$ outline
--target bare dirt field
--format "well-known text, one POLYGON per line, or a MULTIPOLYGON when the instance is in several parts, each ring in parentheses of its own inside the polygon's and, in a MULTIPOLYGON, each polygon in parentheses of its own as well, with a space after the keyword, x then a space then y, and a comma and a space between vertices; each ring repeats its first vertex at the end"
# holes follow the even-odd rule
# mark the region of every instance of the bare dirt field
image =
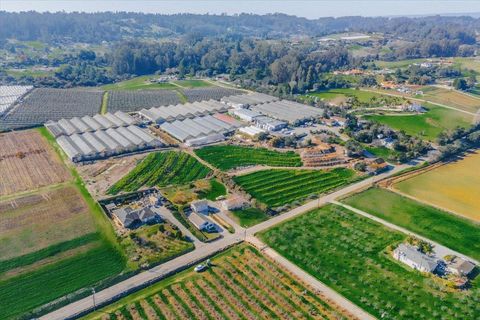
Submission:
POLYGON ((480 172, 480 152, 471 154, 460 160, 452 162, 421 174, 413 176, 412 178, 406 179, 393 185, 393 189, 426 203, 458 214, 476 221, 480 222, 480 202, 479 198, 480 172))
POLYGON ((85 182, 89 191, 94 198, 100 199, 106 197, 107 189, 136 167, 139 161, 146 157, 146 154, 140 154, 114 159, 109 159, 102 161, 98 161, 94 163, 77 167, 77 170, 85 182))
POLYGON ((70 240, 92 232, 96 231, 93 218, 85 201, 75 187, 67 186, 40 193, 26 195, 13 199, 0 202, 0 257, 4 260, 36 251, 57 243, 70 240))
POLYGON ((0 197, 24 191, 32 190, 41 187, 66 181, 71 177, 66 167, 62 164, 61 160, 40 133, 34 130, 15 132, 0 134, 0 197))

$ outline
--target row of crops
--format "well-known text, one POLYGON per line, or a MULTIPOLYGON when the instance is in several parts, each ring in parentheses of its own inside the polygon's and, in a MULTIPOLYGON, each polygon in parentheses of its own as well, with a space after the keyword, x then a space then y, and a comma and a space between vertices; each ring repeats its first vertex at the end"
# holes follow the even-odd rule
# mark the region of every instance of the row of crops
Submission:
POLYGON ((168 279, 146 290, 141 299, 132 301, 128 298, 115 306, 102 311, 102 319, 326 319, 349 318, 334 307, 326 303, 321 296, 315 294, 276 265, 262 256, 254 248, 242 246, 233 249, 221 257, 214 259, 214 266, 202 274, 184 273, 174 279, 168 279))
POLYGON ((96 90, 76 89, 39 88, 34 90, 17 106, 0 120, 0 130, 6 130, 24 128, 42 125, 49 120, 58 120, 65 118, 81 117, 87 115, 93 115, 99 113, 102 101, 103 91, 96 90))
POLYGON ((245 92, 239 90, 226 88, 222 87, 213 86, 211 87, 198 88, 188 89, 183 89, 183 92, 187 98, 188 102, 202 101, 211 99, 218 100, 226 96, 237 95, 245 92))
POLYGON ((111 194, 116 194, 122 191, 128 192, 135 191, 144 186, 152 187, 153 186, 162 186, 184 184, 199 179, 205 178, 211 171, 199 162, 193 157, 186 153, 175 151, 168 151, 166 152, 158 152, 150 154, 131 171, 125 176, 113 185, 107 192, 111 194))
POLYGON ((297 167, 303 165, 300 156, 296 153, 291 151, 287 152, 280 152, 271 150, 264 148, 255 148, 231 145, 218 145, 216 146, 210 146, 195 150, 195 152, 199 157, 221 170, 227 170, 239 167, 254 165, 261 165, 291 167, 297 167))
POLYGON ((115 112, 120 110, 126 112, 138 111, 144 108, 148 109, 149 108, 162 106, 173 105, 181 103, 177 92, 173 90, 149 90, 127 91, 109 91, 108 96, 107 107, 109 112, 115 112))
POLYGON ((260 201, 271 207, 278 207, 309 196, 313 194, 319 194, 324 193, 341 186, 352 182, 356 177, 354 170, 343 168, 336 168, 328 171, 322 170, 296 170, 276 169, 259 171, 234 178, 235 182, 241 186, 244 190, 260 201))
POLYGON ((448 288, 442 279, 425 275, 406 267, 401 263, 391 258, 390 248, 405 239, 406 235, 387 228, 378 223, 337 206, 329 205, 298 217, 285 223, 276 226, 260 234, 261 238, 271 247, 297 265, 377 318, 388 319, 478 319, 480 290, 479 281, 473 280, 470 290, 456 291, 448 288))

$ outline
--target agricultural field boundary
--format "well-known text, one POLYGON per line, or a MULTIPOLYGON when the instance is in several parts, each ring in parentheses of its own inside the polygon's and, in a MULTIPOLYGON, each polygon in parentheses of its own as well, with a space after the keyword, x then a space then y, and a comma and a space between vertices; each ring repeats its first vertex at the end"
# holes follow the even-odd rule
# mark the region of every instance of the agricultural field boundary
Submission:
POLYGON ((437 250, 437 254, 442 257, 446 255, 454 255, 473 262, 479 266, 480 262, 475 259, 456 251, 425 237, 401 227, 373 215, 369 213, 335 200, 331 200, 330 203, 335 205, 340 206, 364 217, 379 223, 383 225, 388 228, 395 230, 410 236, 413 236, 428 242, 434 245, 437 250))

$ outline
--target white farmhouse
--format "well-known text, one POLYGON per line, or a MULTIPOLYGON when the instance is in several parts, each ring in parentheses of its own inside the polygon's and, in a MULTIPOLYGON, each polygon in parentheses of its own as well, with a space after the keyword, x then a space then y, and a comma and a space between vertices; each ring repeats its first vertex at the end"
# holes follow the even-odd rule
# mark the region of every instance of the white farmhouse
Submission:
POLYGON ((423 272, 434 272, 438 265, 438 263, 433 259, 422 253, 412 246, 401 243, 393 252, 393 257, 399 261, 407 265, 416 270, 423 272))

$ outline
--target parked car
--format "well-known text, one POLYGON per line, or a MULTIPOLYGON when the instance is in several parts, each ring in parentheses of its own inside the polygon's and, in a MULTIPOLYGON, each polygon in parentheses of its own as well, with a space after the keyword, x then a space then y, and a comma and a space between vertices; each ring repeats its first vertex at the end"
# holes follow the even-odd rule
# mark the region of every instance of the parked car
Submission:
POLYGON ((208 268, 207 265, 201 264, 200 264, 198 265, 194 268, 195 273, 196 272, 202 272, 206 270, 208 268))

